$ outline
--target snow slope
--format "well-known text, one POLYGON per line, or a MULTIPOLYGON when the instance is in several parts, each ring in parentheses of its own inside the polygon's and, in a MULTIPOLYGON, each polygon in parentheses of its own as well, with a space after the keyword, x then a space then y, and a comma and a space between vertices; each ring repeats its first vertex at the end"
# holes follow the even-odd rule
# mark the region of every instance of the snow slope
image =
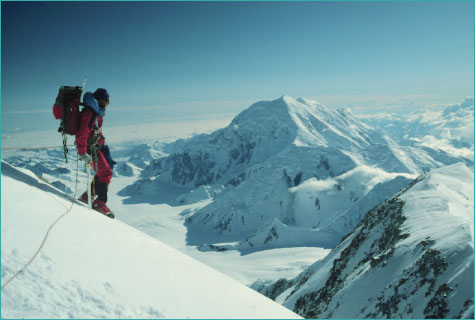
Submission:
POLYGON ((358 226, 325 258, 311 266, 292 281, 281 280, 271 285, 263 285, 257 289, 306 318, 474 318, 474 198, 473 171, 460 163, 434 170, 418 179, 395 197, 369 211, 358 226))
MULTIPOLYGON (((52 230, 41 252, 29 267, 1 291, 1 316, 5 318, 299 318, 295 314, 258 293, 166 245, 116 220, 112 220, 89 210, 84 205, 76 204, 72 209, 52 230)), ((15 168, 2 161, 1 192, 2 199, 1 232, 1 271, 2 285, 30 259, 39 246, 49 226, 70 207, 71 201, 64 193, 40 180, 28 170, 15 168)))

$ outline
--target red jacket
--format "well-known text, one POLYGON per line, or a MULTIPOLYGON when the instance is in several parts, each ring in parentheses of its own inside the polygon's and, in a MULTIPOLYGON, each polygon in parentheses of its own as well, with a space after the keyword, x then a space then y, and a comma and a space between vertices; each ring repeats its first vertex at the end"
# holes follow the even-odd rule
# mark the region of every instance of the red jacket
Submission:
MULTIPOLYGON (((103 120, 93 109, 89 107, 85 107, 81 113, 81 117, 80 126, 76 134, 76 139, 77 151, 79 155, 85 154, 87 150, 87 144, 88 140, 92 138, 94 131, 99 129, 102 127, 103 120)), ((100 138, 98 142, 101 147, 104 144, 105 140, 102 135, 102 131, 100 130, 100 138)))

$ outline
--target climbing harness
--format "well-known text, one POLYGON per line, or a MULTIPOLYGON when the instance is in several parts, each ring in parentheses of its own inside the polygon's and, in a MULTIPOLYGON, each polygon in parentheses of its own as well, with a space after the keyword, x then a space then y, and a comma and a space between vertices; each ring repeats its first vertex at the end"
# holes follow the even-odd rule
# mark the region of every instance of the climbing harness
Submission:
MULTIPOLYGON (((102 135, 102 131, 99 129, 95 129, 93 132, 93 134, 90 139, 89 137, 87 148, 88 147, 89 150, 93 161, 97 162, 98 158, 97 157, 97 150, 100 149, 99 143, 99 139, 100 141, 102 135)), ((95 126, 98 127, 98 126, 99 125, 95 126)), ((97 122, 97 117, 96 120, 97 122)))

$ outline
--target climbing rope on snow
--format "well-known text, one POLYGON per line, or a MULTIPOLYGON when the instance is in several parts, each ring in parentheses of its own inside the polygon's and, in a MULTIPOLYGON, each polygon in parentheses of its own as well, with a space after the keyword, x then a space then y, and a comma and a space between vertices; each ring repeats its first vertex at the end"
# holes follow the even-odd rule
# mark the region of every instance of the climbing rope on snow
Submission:
POLYGON ((73 198, 71 202, 71 205, 67 211, 61 215, 51 224, 46 233, 41 244, 35 253, 29 261, 17 272, 8 280, 1 286, 1 290, 2 290, 13 280, 19 275, 26 270, 26 269, 35 259, 39 253, 42 249, 47 239, 50 232, 57 223, 65 216, 69 213, 70 213, 73 206, 76 200, 78 182, 79 162, 79 156, 76 161, 77 161, 75 188, 74 194, 73 198))

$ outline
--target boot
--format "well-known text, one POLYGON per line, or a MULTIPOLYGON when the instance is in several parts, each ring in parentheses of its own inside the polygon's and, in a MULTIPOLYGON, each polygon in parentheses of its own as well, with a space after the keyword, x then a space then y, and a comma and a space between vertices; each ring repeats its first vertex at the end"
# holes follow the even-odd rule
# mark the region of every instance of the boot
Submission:
POLYGON ((93 209, 107 216, 108 217, 113 219, 115 217, 114 215, 106 205, 104 202, 98 199, 97 199, 93 201, 92 208, 93 209))
POLYGON ((85 191, 78 200, 86 204, 88 204, 88 195, 87 191, 85 191))
MULTIPOLYGON (((96 196, 97 195, 93 192, 95 189, 95 181, 97 181, 97 179, 95 176, 94 181, 91 182, 91 186, 90 189, 92 193, 91 196, 93 202, 96 196)), ((87 191, 85 191, 78 200, 84 203, 84 204, 88 204, 88 195, 87 191)))

